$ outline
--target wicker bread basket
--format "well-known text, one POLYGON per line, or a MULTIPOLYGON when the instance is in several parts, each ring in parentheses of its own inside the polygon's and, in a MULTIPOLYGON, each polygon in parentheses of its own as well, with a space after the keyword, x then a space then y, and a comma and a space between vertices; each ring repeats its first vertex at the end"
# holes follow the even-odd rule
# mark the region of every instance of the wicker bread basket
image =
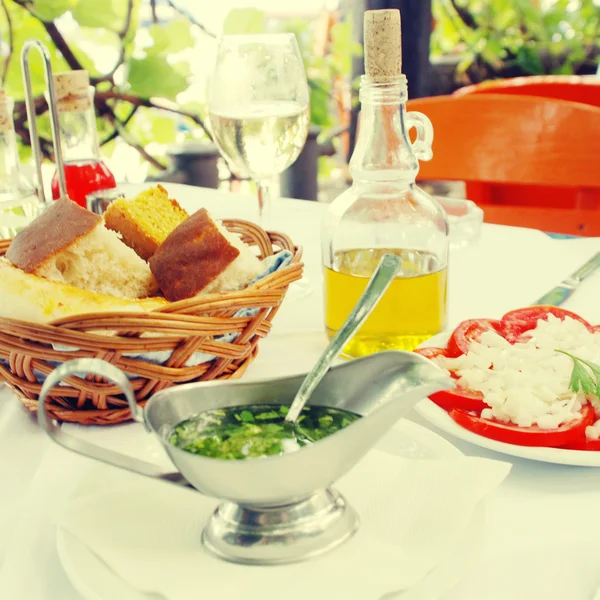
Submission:
MULTIPOLYGON (((256 246, 262 259, 284 249, 294 254, 291 263, 270 274, 251 286, 238 292, 202 295, 170 304, 154 311, 135 313, 107 312, 68 317, 48 324, 39 324, 0 317, 0 377, 17 395, 30 411, 36 411, 42 378, 60 364, 74 358, 95 357, 108 361, 127 372, 141 406, 155 392, 177 383, 235 378, 240 377, 257 354, 259 340, 267 334, 290 284, 302 277, 301 248, 295 246, 287 235, 279 233, 267 233, 255 224, 240 220, 224 220, 223 224, 228 230, 241 235, 243 240, 251 246, 256 246), (157 364, 135 357, 145 353, 166 352, 167 360, 157 364), (185 366, 199 352, 207 356, 207 362, 185 366), (233 316, 243 308, 256 308, 255 315, 247 317, 233 316), (238 335, 231 341, 216 339, 231 333, 238 335), (113 331, 114 336, 97 332, 113 331)), ((48 413, 57 420, 90 425, 115 424, 130 419, 126 400, 120 395, 117 387, 99 378, 90 377, 86 379, 72 377, 52 391, 48 398, 48 413)), ((0 256, 4 255, 10 242, 0 240, 0 256)))

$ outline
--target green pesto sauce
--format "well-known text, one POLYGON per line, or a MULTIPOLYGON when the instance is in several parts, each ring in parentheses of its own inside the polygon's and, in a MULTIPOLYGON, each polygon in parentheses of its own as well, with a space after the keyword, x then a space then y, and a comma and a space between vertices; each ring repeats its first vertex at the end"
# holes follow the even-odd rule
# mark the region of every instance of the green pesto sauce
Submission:
POLYGON ((237 460, 279 455, 295 451, 307 445, 333 434, 360 418, 358 414, 338 409, 319 406, 308 406, 304 408, 296 423, 292 424, 284 421, 289 407, 284 405, 263 404, 217 409, 203 412, 176 425, 167 438, 171 444, 188 452, 214 458, 229 460, 237 460))

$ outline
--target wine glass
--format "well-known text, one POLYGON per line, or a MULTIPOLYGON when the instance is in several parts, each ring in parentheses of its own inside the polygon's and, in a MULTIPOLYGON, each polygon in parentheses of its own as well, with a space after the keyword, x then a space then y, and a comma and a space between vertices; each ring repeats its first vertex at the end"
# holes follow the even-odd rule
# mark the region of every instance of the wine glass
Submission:
POLYGON ((294 34, 233 35, 222 36, 209 90, 209 114, 214 140, 233 173, 254 180, 258 189, 259 223, 265 230, 271 225, 271 203, 280 173, 294 163, 305 144, 309 123, 309 92, 303 63, 294 34))

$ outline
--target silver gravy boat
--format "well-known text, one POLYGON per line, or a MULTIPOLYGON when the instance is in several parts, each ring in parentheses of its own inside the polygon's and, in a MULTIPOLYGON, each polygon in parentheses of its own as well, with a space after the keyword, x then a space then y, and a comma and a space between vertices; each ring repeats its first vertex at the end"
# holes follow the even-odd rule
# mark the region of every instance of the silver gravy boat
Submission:
POLYGON ((210 458, 192 454, 170 444, 167 439, 173 427, 202 411, 251 404, 291 404, 305 375, 274 378, 260 381, 204 382, 175 386, 153 395, 143 409, 136 404, 132 387, 126 375, 116 367, 99 359, 80 359, 69 361, 53 371, 43 385, 38 406, 38 423, 55 442, 82 455, 137 473, 179 485, 192 487, 202 493, 222 500, 202 532, 202 540, 206 549, 222 559, 245 564, 281 564, 305 559, 329 550, 351 537, 360 524, 357 514, 332 484, 354 467, 390 428, 401 418, 406 416, 417 401, 439 390, 455 387, 447 373, 422 356, 411 352, 385 351, 332 367, 312 394, 309 404, 345 409, 363 416, 345 428, 313 444, 280 456, 235 461, 210 458), (91 374, 103 377, 121 387, 129 404, 133 418, 158 437, 177 471, 167 472, 157 466, 71 436, 49 417, 45 409, 45 396, 64 378, 76 375, 84 377, 91 374))

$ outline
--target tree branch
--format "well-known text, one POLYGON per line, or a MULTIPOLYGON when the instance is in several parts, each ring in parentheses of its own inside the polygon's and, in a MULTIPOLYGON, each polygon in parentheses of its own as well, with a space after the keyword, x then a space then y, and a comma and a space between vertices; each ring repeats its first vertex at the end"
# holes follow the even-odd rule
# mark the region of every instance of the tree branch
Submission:
MULTIPOLYGON (((115 139, 120 135, 116 127, 106 138, 105 138, 99 142, 99 145, 102 146, 115 139)), ((121 121, 121 125, 124 127, 126 126, 135 114, 139 107, 134 105, 133 105, 129 114, 121 121)))
POLYGON ((131 24, 133 9, 133 0, 128 0, 128 4, 127 11, 123 27, 118 33, 118 35, 121 41, 119 56, 113 68, 104 76, 98 79, 98 81, 102 80, 107 81, 114 82, 114 75, 117 70, 123 63, 125 58, 126 48, 125 39, 128 35, 131 24))
POLYGON ((212 142, 212 137, 203 119, 199 115, 192 113, 166 105, 162 105, 145 98, 141 98, 130 94, 117 92, 113 90, 102 92, 97 92, 96 97, 103 100, 112 99, 121 100, 137 106, 159 109, 189 118, 201 127, 207 136, 212 142))
POLYGON ((133 140, 122 124, 109 106, 106 115, 107 119, 111 122, 120 136, 126 143, 137 151, 142 157, 156 168, 162 171, 166 170, 166 166, 161 163, 147 152, 142 145, 133 140))
POLYGON ((134 0, 128 0, 128 6, 123 28, 118 34, 121 40, 125 38, 129 32, 133 10, 134 0))
POLYGON ((24 8, 41 23, 57 48, 69 66, 71 70, 82 70, 83 67, 77 58, 73 53, 62 35, 54 23, 44 21, 36 15, 31 0, 13 0, 15 3, 24 8))
POLYGON ((44 27, 58 50, 59 50, 65 60, 69 66, 71 70, 81 70, 84 68, 75 56, 56 26, 53 22, 42 22, 44 27))
POLYGON ((8 73, 13 52, 13 32, 12 21, 5 0, 1 0, 2 7, 6 16, 8 28, 8 44, 9 48, 8 53, 4 61, 4 64, 2 76, 2 86, 6 85, 5 84, 8 73))
POLYGON ((449 0, 452 6, 460 18, 467 27, 471 29, 477 29, 478 27, 476 20, 473 16, 467 9, 462 7, 457 4, 456 0, 449 0))
POLYGON ((157 25, 158 21, 156 10, 156 0, 150 0, 150 2, 152 18, 153 23, 157 25))
POLYGON ((176 12, 180 14, 190 21, 193 25, 197 27, 205 34, 211 37, 216 39, 216 35, 212 32, 207 29, 204 25, 199 22, 186 10, 176 5, 173 0, 167 0, 167 4, 176 12))

